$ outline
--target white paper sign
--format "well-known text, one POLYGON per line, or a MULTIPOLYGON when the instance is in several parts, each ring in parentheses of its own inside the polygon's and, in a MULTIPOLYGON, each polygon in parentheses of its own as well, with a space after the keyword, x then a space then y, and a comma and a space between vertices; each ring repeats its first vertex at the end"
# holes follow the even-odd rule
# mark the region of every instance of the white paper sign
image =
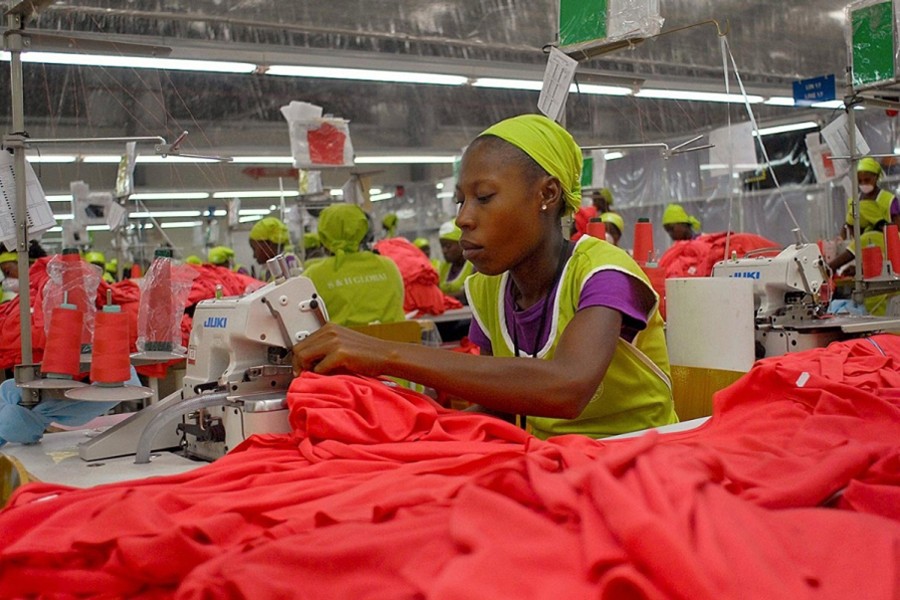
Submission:
POLYGON ((574 77, 578 62, 556 48, 551 49, 543 80, 543 85, 538 102, 538 109, 550 119, 559 122, 564 115, 567 96, 574 77))
POLYGON ((755 146, 755 140, 752 134, 752 125, 749 121, 727 127, 723 127, 712 131, 709 135, 709 143, 714 146, 710 151, 710 175, 717 176, 727 174, 732 171, 737 172, 757 169, 757 162, 755 146))
MULTIPOLYGON (((821 131, 823 138, 834 156, 851 156, 849 136, 848 119, 846 114, 842 113, 824 128, 821 131)), ((862 156, 869 154, 870 148, 857 126, 855 131, 856 143, 856 148, 855 155, 862 156)))
MULTIPOLYGON (((13 155, 3 149, 0 153, 0 241, 8 247, 14 247, 17 238, 16 225, 16 191, 13 155)), ((37 237, 57 224, 39 181, 30 164, 26 160, 25 165, 26 197, 26 215, 29 237, 37 237)))

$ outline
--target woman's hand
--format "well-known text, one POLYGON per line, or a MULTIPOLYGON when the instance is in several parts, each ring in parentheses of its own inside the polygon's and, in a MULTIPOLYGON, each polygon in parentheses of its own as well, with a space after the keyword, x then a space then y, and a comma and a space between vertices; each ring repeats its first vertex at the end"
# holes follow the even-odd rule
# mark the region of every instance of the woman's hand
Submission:
POLYGON ((383 374, 382 370, 390 351, 391 343, 336 325, 329 323, 304 340, 295 345, 293 349, 293 369, 296 376, 304 370, 325 374, 341 371, 347 371, 363 375, 375 377, 383 374))

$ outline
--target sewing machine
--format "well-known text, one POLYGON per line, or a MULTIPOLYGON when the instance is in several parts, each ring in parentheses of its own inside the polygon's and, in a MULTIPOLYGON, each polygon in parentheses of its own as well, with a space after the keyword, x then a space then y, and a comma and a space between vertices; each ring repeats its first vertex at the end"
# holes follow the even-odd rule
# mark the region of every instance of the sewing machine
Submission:
POLYGON ((311 281, 303 276, 291 276, 286 266, 277 262, 269 267, 281 275, 274 281, 244 296, 205 300, 198 303, 194 315, 187 356, 187 367, 182 389, 141 411, 79 447, 81 459, 90 460, 134 454, 138 463, 148 462, 150 451, 181 446, 188 456, 214 461, 253 433, 284 433, 290 430, 284 396, 292 380, 291 347, 327 322, 327 312, 311 281))
POLYGON ((830 300, 829 286, 830 273, 817 245, 798 242, 787 247, 774 257, 758 256, 727 259, 714 264, 712 276, 750 279, 753 283, 756 339, 756 359, 825 346, 833 341, 861 334, 900 329, 900 319, 868 316, 839 316, 825 314, 830 300))

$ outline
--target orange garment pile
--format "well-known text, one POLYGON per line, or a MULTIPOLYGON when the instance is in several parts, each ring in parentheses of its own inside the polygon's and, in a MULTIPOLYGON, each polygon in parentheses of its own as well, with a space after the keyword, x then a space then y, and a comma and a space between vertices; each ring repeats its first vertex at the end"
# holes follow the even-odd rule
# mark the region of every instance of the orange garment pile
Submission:
POLYGON ((713 418, 701 428, 681 433, 602 441, 572 435, 541 442, 513 426, 487 416, 443 410, 425 396, 360 377, 305 374, 293 382, 288 396, 292 434, 252 437, 221 460, 188 473, 81 489, 37 482, 19 489, 0 515, 0 597, 61 596, 168 598, 302 597, 322 599, 369 598, 487 598, 794 599, 799 598, 893 600, 900 589, 900 338, 885 335, 758 362, 748 375, 716 396, 713 418))

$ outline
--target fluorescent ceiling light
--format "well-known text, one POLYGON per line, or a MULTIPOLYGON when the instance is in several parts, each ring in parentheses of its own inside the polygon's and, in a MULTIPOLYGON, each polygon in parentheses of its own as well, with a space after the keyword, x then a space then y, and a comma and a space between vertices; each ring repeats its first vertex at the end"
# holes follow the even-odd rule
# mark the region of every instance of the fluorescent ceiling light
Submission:
POLYGON ((49 229, 48 228, 47 232, 50 233, 62 232, 62 227, 53 227, 49 229))
POLYGON ((48 202, 70 202, 73 200, 73 196, 70 194, 65 194, 61 195, 46 195, 45 197, 48 202))
POLYGON ((776 106, 795 106, 795 102, 793 97, 778 96, 774 96, 765 100, 764 103, 765 105, 776 106))
POLYGON ((193 228, 203 225, 202 221, 188 221, 184 222, 165 222, 160 224, 161 229, 189 228, 193 228))
POLYGON ((455 160, 455 156, 451 155, 397 155, 393 156, 358 156, 354 159, 356 164, 452 164, 455 160))
MULTIPOLYGON (((267 208, 260 209, 243 209, 239 210, 239 216, 243 216, 258 215, 264 216, 270 214, 271 210, 267 208)), ((216 211, 216 216, 221 216, 217 214, 220 211, 216 211)))
POLYGON ((336 189, 332 189, 329 191, 329 195, 334 197, 343 196, 343 191, 344 190, 335 188, 336 189))
POLYGON ((158 193, 146 192, 132 194, 129 198, 132 200, 197 200, 209 198, 209 192, 160 192, 158 193))
MULTIPOLYGON (((539 80, 509 79, 501 78, 478 78, 472 84, 473 87, 516 90, 539 91, 543 88, 543 82, 539 80)), ((634 92, 629 88, 618 86, 613 86, 594 84, 579 84, 571 83, 569 90, 570 93, 578 93, 596 95, 610 95, 625 96, 630 95, 634 92)))
POLYGON ((542 81, 534 80, 506 79, 502 78, 478 78, 472 84, 473 87, 479 87, 501 89, 540 91, 543 85, 542 81))
POLYGON ((611 152, 606 152, 604 155, 604 159, 607 161, 619 159, 625 155, 621 152, 617 151, 613 151, 611 152))
MULTIPOLYGON (((645 88, 634 94, 636 98, 643 98, 664 99, 671 100, 694 101, 723 102, 740 103, 744 103, 744 96, 737 94, 730 94, 711 92, 701 92, 682 90, 676 90, 645 88)), ((762 96, 748 94, 747 101, 752 104, 760 103, 764 100, 762 96)))
POLYGON ((384 191, 380 188, 376 188, 374 187, 369 189, 369 192, 370 196, 373 195, 377 195, 382 193, 384 191))
POLYGON ((830 101, 814 103, 810 105, 812 108, 835 109, 841 109, 845 107, 843 100, 832 100, 830 101))
POLYGON ((375 202, 389 199, 394 197, 396 195, 391 192, 386 192, 388 193, 383 193, 370 196, 369 201, 375 202))
POLYGON ((342 79, 379 82, 448 85, 454 86, 466 84, 469 78, 463 76, 421 72, 389 71, 379 70, 285 65, 272 65, 265 70, 265 74, 270 75, 333 79, 342 79))
POLYGON ((253 222, 262 219, 262 216, 258 215, 255 215, 251 216, 240 217, 238 222, 242 223, 253 222))
MULTIPOLYGON (((726 171, 730 168, 728 164, 720 163, 714 163, 710 164, 706 164, 700 165, 699 170, 703 171, 722 170, 726 171)), ((741 171, 754 170, 763 167, 764 165, 753 163, 749 163, 747 164, 738 164, 730 165, 737 171, 741 171)))
POLYGON ((109 229, 108 225, 88 225, 86 228, 87 231, 108 231, 109 229))
POLYGON ((71 220, 74 218, 72 214, 55 214, 53 215, 56 220, 71 220))
POLYGON ((440 192, 435 195, 439 199, 446 199, 453 198, 455 194, 452 192, 449 191, 445 192, 440 192))
POLYGON ((232 162, 236 164, 293 164, 293 157, 289 156, 234 156, 232 162))
POLYGON ((299 191, 293 190, 286 190, 282 191, 278 190, 237 190, 233 191, 222 191, 213 193, 213 198, 219 199, 242 198, 279 198, 283 195, 285 197, 295 197, 299 195, 299 191))
MULTIPOLYGON (((185 157, 174 155, 165 156, 149 154, 147 155, 138 155, 136 159, 136 163, 153 164, 195 163, 215 163, 220 161, 210 158, 185 157)), ((118 164, 121 160, 121 155, 85 155, 82 159, 83 163, 106 164, 118 164)))
POLYGON ((161 211, 139 212, 133 212, 128 214, 129 218, 164 218, 179 217, 183 218, 188 217, 201 217, 201 211, 197 210, 192 210, 180 211, 174 210, 176 211, 161 211))
POLYGON ((26 159, 32 163, 74 163, 77 158, 75 155, 48 155, 26 154, 26 159))
POLYGON ((769 127, 759 129, 759 134, 763 136, 795 131, 818 128, 819 124, 812 121, 805 122, 801 122, 769 127))
MULTIPOLYGON (((252 63, 161 58, 132 56, 91 54, 40 52, 22 52, 22 62, 81 66, 114 67, 138 69, 151 69, 249 74, 257 71, 257 65, 252 63)), ((0 58, 5 61, 10 61, 10 52, 3 52, 0 58)))

